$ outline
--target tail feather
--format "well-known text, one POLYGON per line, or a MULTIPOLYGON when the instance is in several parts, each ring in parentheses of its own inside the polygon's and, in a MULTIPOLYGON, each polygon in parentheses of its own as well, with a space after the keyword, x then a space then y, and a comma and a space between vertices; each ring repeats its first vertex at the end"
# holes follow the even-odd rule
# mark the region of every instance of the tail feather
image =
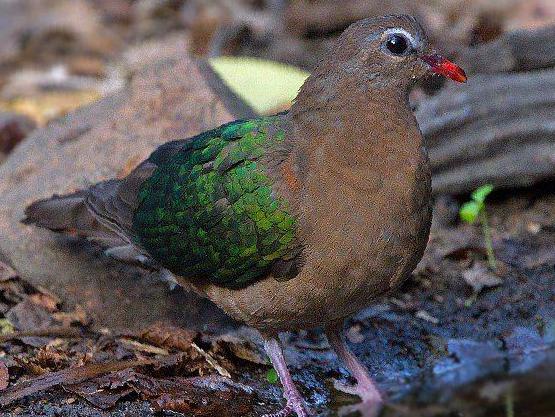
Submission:
POLYGON ((131 245, 135 241, 132 223, 133 223, 133 215, 139 204, 138 199, 139 191, 142 184, 152 173, 155 168, 154 164, 148 162, 144 162, 123 179, 113 179, 99 183, 90 188, 86 194, 85 204, 88 209, 100 223, 115 233, 123 240, 131 245))
POLYGON ((25 224, 31 224, 57 232, 75 236, 80 236, 99 243, 103 246, 111 247, 115 245, 118 246, 122 244, 122 239, 116 234, 101 224, 86 206, 86 198, 88 194, 88 190, 82 190, 75 193, 64 195, 55 195, 51 198, 37 201, 28 206, 25 211, 25 218, 21 221, 25 224))
POLYGON ((123 179, 113 179, 95 184, 91 188, 62 196, 56 195, 48 199, 37 201, 30 205, 25 211, 26 218, 21 221, 26 224, 32 224, 58 232, 81 235, 90 239, 109 239, 115 236, 120 240, 129 244, 134 241, 132 227, 133 215, 138 205, 138 196, 140 188, 145 179, 151 175, 156 166, 152 163, 145 161, 123 179))
POLYGON ((34 202, 26 208, 23 223, 31 224, 57 232, 82 237, 94 242, 107 250, 106 254, 128 263, 139 263, 152 268, 154 263, 145 252, 135 242, 132 224, 133 220, 133 215, 138 205, 138 196, 140 188, 145 179, 149 177, 156 166, 149 161, 145 161, 123 179, 114 179, 98 183, 88 189, 65 195, 56 195, 51 198, 34 202))

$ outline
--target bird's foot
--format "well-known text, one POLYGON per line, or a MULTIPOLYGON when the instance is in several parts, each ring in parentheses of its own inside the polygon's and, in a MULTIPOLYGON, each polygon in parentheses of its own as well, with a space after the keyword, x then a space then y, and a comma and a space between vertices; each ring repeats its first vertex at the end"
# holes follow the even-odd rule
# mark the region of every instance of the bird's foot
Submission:
POLYGON ((261 417, 285 417, 292 416, 295 412, 298 417, 308 417, 311 415, 305 403, 303 398, 296 392, 291 392, 284 395, 286 396, 287 402, 286 406, 281 410, 275 413, 266 414, 261 417))
POLYGON ((363 401, 353 406, 346 407, 347 411, 357 411, 365 417, 373 417, 377 416, 383 405, 383 398, 377 387, 366 369, 348 347, 341 335, 341 323, 337 322, 326 327, 326 334, 331 346, 341 360, 347 367, 357 382, 355 385, 347 385, 334 381, 335 388, 349 394, 359 396, 363 401))
POLYGON ((342 392, 352 395, 360 397, 364 402, 370 402, 382 404, 383 402, 383 397, 375 386, 371 381, 368 383, 357 383, 353 385, 345 384, 335 380, 334 383, 334 388, 342 392))
POLYGON ((343 406, 338 409, 338 417, 344 417, 351 416, 358 413, 362 417, 378 417, 382 408, 382 404, 368 403, 364 401, 356 404, 347 405, 343 406))
POLYGON ((287 368, 281 347, 280 346, 277 338, 273 337, 274 338, 266 338, 264 343, 266 352, 267 352, 282 383, 284 397, 287 401, 286 407, 277 413, 269 414, 262 417, 287 417, 296 412, 297 417, 309 417, 311 414, 306 406, 304 400, 295 385, 287 368))
POLYGON ((363 402, 343 407, 339 410, 341 416, 352 414, 357 411, 364 417, 376 417, 379 413, 383 405, 383 398, 379 391, 371 380, 357 383, 353 385, 347 385, 335 380, 334 383, 334 388, 348 394, 360 397, 363 402))

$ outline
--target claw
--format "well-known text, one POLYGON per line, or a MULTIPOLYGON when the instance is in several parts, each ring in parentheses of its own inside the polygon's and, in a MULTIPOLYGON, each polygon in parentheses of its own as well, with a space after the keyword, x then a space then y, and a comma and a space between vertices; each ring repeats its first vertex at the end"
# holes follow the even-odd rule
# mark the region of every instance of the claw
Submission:
POLYGON ((309 417, 310 415, 305 406, 304 403, 300 404, 293 404, 289 401, 283 409, 276 413, 268 414, 263 415, 262 417, 286 417, 290 416, 294 413, 296 413, 297 417, 309 417))
POLYGON ((261 417, 286 417, 290 416, 294 413, 296 413, 297 417, 309 417, 311 414, 307 408, 304 401, 302 397, 289 394, 286 393, 285 396, 287 399, 287 405, 283 409, 278 412, 264 415, 261 417))
POLYGON ((376 399, 374 392, 370 393, 358 384, 350 385, 334 380, 334 388, 347 394, 360 397, 362 402, 354 404, 343 406, 338 410, 339 417, 349 416, 357 412, 363 417, 377 417, 382 407, 382 402, 376 399))
POLYGON ((340 407, 338 411, 338 417, 344 417, 352 415, 358 412, 361 417, 377 417, 382 408, 381 404, 376 403, 364 401, 359 403, 340 407))
POLYGON ((383 398, 376 385, 370 376, 367 370, 350 350, 341 335, 341 324, 330 325, 326 329, 326 333, 331 346, 338 356, 347 367, 357 382, 355 385, 347 385, 338 381, 334 381, 335 388, 341 391, 349 394, 358 396, 362 399, 362 403, 356 405, 356 410, 360 412, 364 416, 373 416, 377 415, 383 404, 383 398))
POLYGON ((349 385, 338 381, 339 380, 334 380, 334 388, 340 391, 351 395, 360 397, 365 403, 374 403, 381 404, 383 400, 380 393, 375 389, 374 385, 365 384, 357 383, 353 385, 349 385))
POLYGON ((355 396, 360 396, 360 391, 358 385, 358 384, 351 385, 343 383, 337 380, 333 380, 333 385, 335 389, 344 393, 355 396))

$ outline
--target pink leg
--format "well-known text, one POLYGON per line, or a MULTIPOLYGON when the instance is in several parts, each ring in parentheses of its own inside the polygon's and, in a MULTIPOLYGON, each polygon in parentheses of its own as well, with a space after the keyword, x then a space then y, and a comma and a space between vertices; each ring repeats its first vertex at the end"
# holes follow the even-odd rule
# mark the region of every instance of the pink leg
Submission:
POLYGON ((273 414, 268 414, 262 417, 286 417, 295 412, 298 417, 308 417, 309 415, 304 401, 294 384, 286 364, 281 347, 277 338, 265 338, 264 345, 266 351, 279 377, 283 387, 284 397, 287 401, 285 408, 278 412, 273 414))
POLYGON ((366 415, 374 415, 381 407, 383 400, 382 396, 376 386, 365 367, 360 362, 348 347, 342 336, 342 323, 337 323, 326 327, 326 335, 331 346, 339 358, 345 365, 357 381, 356 385, 352 386, 346 386, 338 384, 337 388, 350 394, 357 395, 362 399, 364 407, 367 411, 366 415))

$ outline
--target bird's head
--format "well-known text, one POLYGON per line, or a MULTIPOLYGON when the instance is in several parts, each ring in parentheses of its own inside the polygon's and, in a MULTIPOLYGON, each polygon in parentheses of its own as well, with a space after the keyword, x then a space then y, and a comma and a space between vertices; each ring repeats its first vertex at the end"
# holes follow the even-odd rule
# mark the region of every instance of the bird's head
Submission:
POLYGON ((351 25, 339 38, 332 59, 342 72, 356 74, 371 82, 375 86, 397 86, 403 88, 408 88, 417 80, 429 73, 440 74, 458 82, 466 82, 466 76, 463 70, 458 66, 439 55, 431 46, 422 28, 413 17, 405 15, 394 15, 377 18, 362 20, 351 25))

